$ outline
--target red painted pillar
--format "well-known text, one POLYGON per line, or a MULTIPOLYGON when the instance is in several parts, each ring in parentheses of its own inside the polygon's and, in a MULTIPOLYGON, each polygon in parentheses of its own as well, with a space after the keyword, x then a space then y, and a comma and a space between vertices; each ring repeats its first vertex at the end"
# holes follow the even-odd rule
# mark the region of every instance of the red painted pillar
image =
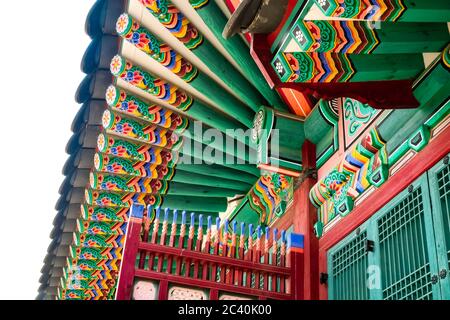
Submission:
POLYGON ((168 300, 168 293, 169 285, 167 280, 161 280, 159 284, 158 296, 158 300, 168 300))
POLYGON ((219 298, 219 293, 217 289, 210 289, 209 296, 209 300, 218 300, 219 298))
POLYGON ((304 236, 296 233, 290 233, 288 241, 288 247, 287 254, 288 258, 287 262, 287 266, 291 268, 290 285, 289 289, 293 300, 304 300, 305 293, 304 290, 305 277, 304 268, 304 236))
POLYGON ((130 216, 127 227, 126 238, 124 243, 122 259, 120 271, 116 296, 116 300, 131 300, 132 289, 134 280, 136 259, 138 252, 138 247, 140 240, 140 236, 144 210, 144 206, 134 204, 130 210, 130 216))
POLYGON ((316 209, 309 200, 309 192, 318 180, 316 174, 312 174, 316 168, 316 148, 314 144, 305 139, 302 149, 302 160, 304 179, 294 194, 294 215, 293 220, 294 228, 294 232, 300 234, 304 235, 304 276, 303 291, 305 300, 315 300, 319 298, 319 283, 318 252, 319 244, 318 239, 314 233, 314 225, 317 220, 317 214, 316 209))

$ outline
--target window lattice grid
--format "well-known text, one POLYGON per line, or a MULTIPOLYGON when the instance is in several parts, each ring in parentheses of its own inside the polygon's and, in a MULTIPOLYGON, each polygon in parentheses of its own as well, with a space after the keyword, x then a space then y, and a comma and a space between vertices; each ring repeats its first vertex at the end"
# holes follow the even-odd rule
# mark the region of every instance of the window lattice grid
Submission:
POLYGON ((358 236, 336 252, 332 256, 333 287, 334 299, 343 300, 354 299, 352 300, 365 299, 369 299, 369 291, 366 283, 367 279, 368 259, 367 253, 365 249, 365 245, 367 238, 367 232, 362 232, 358 236))
POLYGON ((447 249, 448 266, 450 270, 450 165, 446 165, 442 170, 437 173, 438 188, 443 219, 444 234, 446 241, 447 249))
POLYGON ((395 206, 381 218, 378 221, 383 297, 384 299, 405 300, 432 299, 432 290, 430 281, 430 268, 427 247, 422 191, 421 187, 417 189, 407 195, 400 203, 395 206))

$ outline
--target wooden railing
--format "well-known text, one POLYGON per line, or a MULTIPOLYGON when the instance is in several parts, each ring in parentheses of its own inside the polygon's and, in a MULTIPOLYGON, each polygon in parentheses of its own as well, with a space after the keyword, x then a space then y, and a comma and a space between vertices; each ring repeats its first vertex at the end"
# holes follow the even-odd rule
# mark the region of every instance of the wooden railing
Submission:
POLYGON ((209 289, 209 300, 218 300, 220 294, 235 294, 260 299, 302 299, 303 271, 303 239, 301 235, 291 234, 287 237, 285 231, 273 230, 271 235, 268 228, 262 229, 259 225, 255 230, 251 224, 246 228, 243 222, 240 226, 240 234, 237 233, 237 223, 233 222, 229 232, 229 224, 227 220, 220 224, 220 219, 216 218, 216 228, 212 228, 212 217, 207 218, 207 229, 203 230, 203 216, 191 214, 190 224, 186 225, 186 212, 181 213, 181 225, 177 224, 177 214, 174 210, 172 224, 168 220, 168 211, 167 209, 161 222, 159 207, 156 211, 154 221, 150 224, 147 216, 143 206, 133 205, 126 238, 116 298, 120 300, 130 300, 135 279, 147 279, 159 282, 157 299, 162 300, 168 299, 168 285, 178 285, 194 289, 209 289))

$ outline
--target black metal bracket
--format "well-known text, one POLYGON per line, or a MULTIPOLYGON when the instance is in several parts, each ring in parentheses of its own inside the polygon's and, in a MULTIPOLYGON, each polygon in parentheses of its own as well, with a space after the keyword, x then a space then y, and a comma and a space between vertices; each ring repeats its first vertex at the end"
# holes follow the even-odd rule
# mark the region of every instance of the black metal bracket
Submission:
POLYGON ((320 273, 320 278, 319 280, 321 285, 327 284, 328 280, 328 273, 320 273))
POLYGON ((317 169, 307 168, 309 169, 303 169, 298 178, 295 179, 294 185, 294 189, 296 189, 308 178, 312 178, 315 180, 317 180, 317 169))
POLYGON ((375 244, 375 242, 371 240, 366 240, 366 252, 374 252, 375 244))

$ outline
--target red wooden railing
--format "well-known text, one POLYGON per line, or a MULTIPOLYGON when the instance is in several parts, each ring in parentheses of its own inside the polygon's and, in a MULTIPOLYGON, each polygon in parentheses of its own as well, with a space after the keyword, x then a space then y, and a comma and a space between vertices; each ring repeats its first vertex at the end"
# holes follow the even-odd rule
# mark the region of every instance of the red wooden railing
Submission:
POLYGON ((246 238, 245 224, 241 224, 240 235, 236 232, 237 222, 233 223, 230 233, 227 219, 220 227, 220 218, 216 219, 216 228, 213 232, 210 216, 207 220, 207 231, 203 232, 203 217, 192 214, 189 228, 186 223, 186 213, 182 213, 181 224, 178 229, 176 211, 174 211, 173 223, 169 225, 167 209, 162 223, 160 223, 160 211, 158 207, 153 223, 148 223, 148 219, 145 215, 143 206, 133 205, 131 212, 131 217, 128 227, 116 298, 122 300, 130 300, 135 279, 159 281, 158 300, 168 300, 168 289, 170 285, 179 285, 195 289, 209 289, 209 300, 219 299, 219 293, 243 295, 259 299, 302 299, 303 263, 303 239, 302 235, 290 234, 287 239, 285 231, 281 231, 279 239, 276 228, 270 237, 269 228, 265 228, 264 238, 260 226, 254 230, 250 224, 246 238), (195 224, 198 220, 198 226, 196 231, 195 224))

